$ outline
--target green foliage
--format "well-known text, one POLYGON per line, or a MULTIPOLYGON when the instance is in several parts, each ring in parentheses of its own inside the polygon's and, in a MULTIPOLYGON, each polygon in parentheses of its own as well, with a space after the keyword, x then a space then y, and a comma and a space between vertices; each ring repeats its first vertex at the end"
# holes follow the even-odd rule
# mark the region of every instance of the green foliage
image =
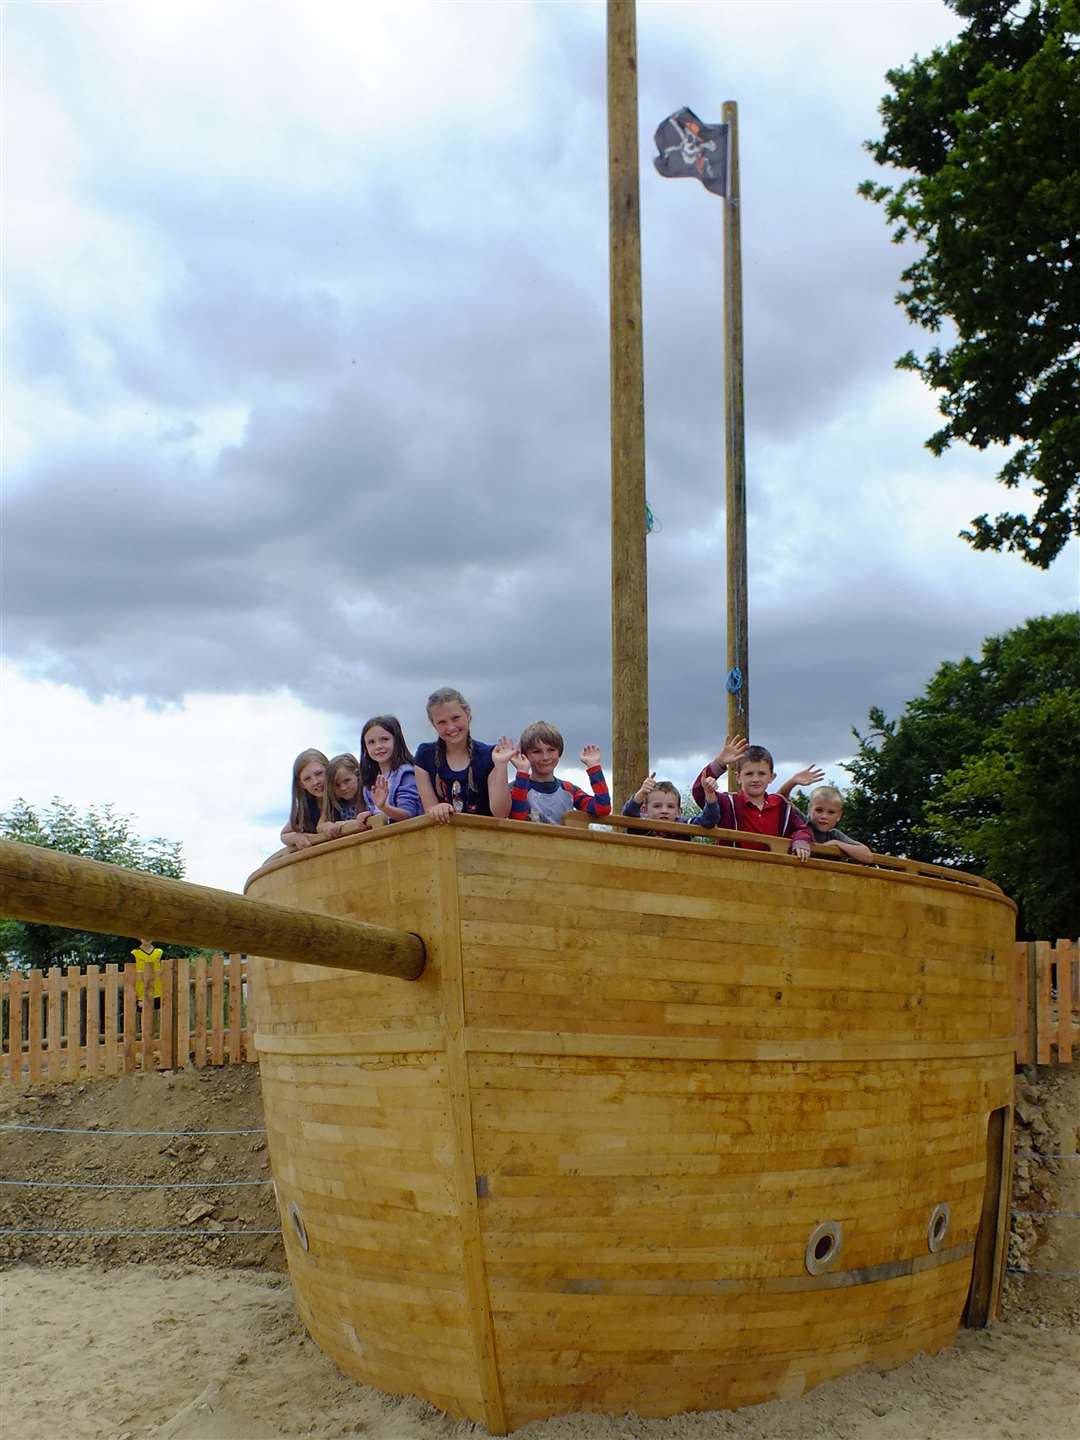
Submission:
POLYGON ((896 243, 914 239, 923 253, 905 270, 897 299, 913 322, 936 334, 950 320, 957 340, 948 350, 936 345, 922 360, 910 351, 897 365, 917 372, 935 392, 947 423, 926 442, 935 455, 959 439, 982 451, 992 444, 1017 445, 997 477, 1009 489, 1033 486, 1034 512, 977 516, 963 536, 977 549, 1011 550, 1045 569, 1080 528, 1080 0, 1035 0, 1019 8, 1007 0, 945 0, 969 24, 955 42, 886 75, 894 91, 881 102, 885 136, 866 145, 877 162, 915 173, 895 187, 864 182, 859 192, 883 206, 896 243))
POLYGON ((847 796, 842 827, 875 850, 972 869, 999 883, 1021 906, 1023 924, 1029 932, 1050 939, 1080 935, 1080 629, 1075 612, 1039 618, 984 642, 981 658, 941 664, 922 696, 910 701, 899 720, 888 720, 879 708, 871 709, 868 733, 856 733, 859 751, 847 767, 855 782, 847 796))
MULTIPOLYGON (((184 868, 180 843, 157 838, 145 839, 132 832, 130 818, 117 814, 111 805, 89 808, 84 816, 58 797, 39 813, 20 797, 8 812, 0 813, 0 837, 56 850, 170 878, 183 878, 184 868)), ((47 969, 50 965, 125 964, 130 957, 132 937, 108 936, 9 919, 0 919, 0 947, 7 963, 29 968, 47 969)), ((193 953, 170 945, 170 953, 193 953)))

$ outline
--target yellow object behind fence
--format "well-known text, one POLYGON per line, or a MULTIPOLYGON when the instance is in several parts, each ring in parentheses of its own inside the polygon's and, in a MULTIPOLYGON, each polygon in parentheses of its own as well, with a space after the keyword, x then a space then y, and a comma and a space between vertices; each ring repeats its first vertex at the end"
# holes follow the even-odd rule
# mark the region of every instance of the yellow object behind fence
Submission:
POLYGON ((136 970, 136 996, 138 1001, 143 1002, 145 990, 143 975, 148 966, 154 973, 152 995, 154 999, 160 999, 162 994, 162 984, 161 977, 163 953, 160 947, 155 947, 149 953, 136 946, 131 952, 135 960, 136 970))

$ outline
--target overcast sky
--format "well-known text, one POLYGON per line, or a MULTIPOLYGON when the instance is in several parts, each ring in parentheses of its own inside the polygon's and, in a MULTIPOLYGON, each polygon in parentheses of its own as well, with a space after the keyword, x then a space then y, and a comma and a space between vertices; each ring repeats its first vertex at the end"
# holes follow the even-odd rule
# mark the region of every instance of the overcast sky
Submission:
MULTIPOLYGON (((572 756, 589 740, 610 751, 608 329, 604 12, 602 4, 161 4, 4 6, 4 730, 0 800, 115 802, 145 833, 183 840, 191 878, 235 888, 272 848, 287 806, 292 756, 302 747, 355 751, 368 714, 396 711, 414 745, 427 736, 423 699, 437 685, 456 684, 474 704, 474 734, 487 740, 542 716, 563 729, 572 756)), ((752 738, 773 748, 781 770, 816 760, 834 770, 873 703, 895 714, 943 660, 977 651, 984 636, 1076 602, 1076 545, 1045 575, 1013 558, 975 554, 956 534, 975 514, 1013 502, 992 480, 1002 458, 958 450, 937 461, 922 446, 939 421, 921 381, 892 368, 899 353, 928 345, 893 302, 905 256, 855 186, 876 169, 860 142, 877 134, 885 70, 950 39, 957 20, 940 2, 638 5, 648 494, 662 528, 649 541, 652 754, 659 769, 684 785, 724 732, 724 561, 720 202, 692 181, 664 181, 651 170, 652 129, 683 103, 715 122, 725 98, 740 102, 745 308, 752 738)))

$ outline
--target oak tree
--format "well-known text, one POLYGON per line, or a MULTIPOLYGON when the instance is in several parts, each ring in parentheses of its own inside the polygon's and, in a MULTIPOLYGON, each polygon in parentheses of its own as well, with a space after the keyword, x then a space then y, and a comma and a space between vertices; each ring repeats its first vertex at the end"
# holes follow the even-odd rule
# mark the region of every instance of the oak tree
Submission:
POLYGON ((1022 507, 996 515, 979 514, 962 534, 977 550, 1013 550, 1033 565, 1046 569, 1080 527, 1080 0, 944 0, 967 24, 957 40, 886 74, 893 91, 880 103, 885 134, 866 145, 876 161, 911 173, 894 186, 865 181, 859 192, 883 205, 895 242, 914 241, 919 253, 903 274, 898 300, 911 320, 934 334, 946 330, 953 343, 936 345, 921 359, 911 350, 896 363, 919 374, 936 393, 946 423, 925 443, 938 456, 956 440, 982 450, 994 445, 1014 447, 997 476, 1022 507))
POLYGON ((855 782, 846 799, 842 827, 875 850, 972 869, 1001 885, 1020 904, 1023 927, 1043 939, 1080 935, 1080 757, 1080 616, 1068 612, 1036 619, 984 642, 981 657, 941 664, 922 694, 909 702, 898 719, 888 719, 879 707, 870 712, 870 729, 856 733, 858 751, 847 766, 855 782))

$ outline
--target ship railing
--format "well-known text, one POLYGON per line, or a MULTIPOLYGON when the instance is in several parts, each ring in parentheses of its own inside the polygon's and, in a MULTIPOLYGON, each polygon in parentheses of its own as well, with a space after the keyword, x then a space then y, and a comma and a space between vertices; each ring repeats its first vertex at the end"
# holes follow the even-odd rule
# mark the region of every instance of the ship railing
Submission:
MULTIPOLYGON (((844 863, 845 868, 858 868, 872 873, 876 868, 919 877, 944 880, 1001 895, 1000 887, 983 877, 949 866, 873 853, 870 861, 863 864, 849 861, 835 843, 810 846, 812 858, 844 863)), ((648 820, 612 815, 599 819, 580 811, 571 811, 562 817, 563 826, 579 829, 604 829, 648 839, 663 839, 668 834, 682 846, 687 845, 688 826, 684 823, 648 820)), ((790 839, 716 827, 692 826, 692 840, 703 847, 722 848, 727 854, 734 845, 741 856, 763 858, 765 850, 776 856, 790 857, 790 839)))

